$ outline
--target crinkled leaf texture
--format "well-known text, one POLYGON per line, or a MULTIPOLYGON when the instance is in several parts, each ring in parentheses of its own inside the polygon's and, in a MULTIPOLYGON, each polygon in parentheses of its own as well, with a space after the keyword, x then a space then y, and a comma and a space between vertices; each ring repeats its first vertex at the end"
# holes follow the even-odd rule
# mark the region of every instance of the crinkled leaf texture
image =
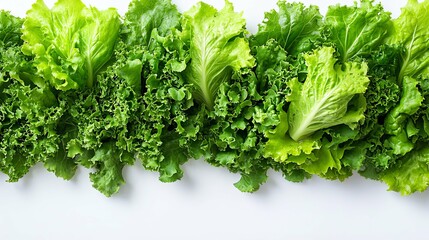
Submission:
POLYGON ((265 14, 265 18, 263 23, 259 25, 258 33, 253 37, 257 45, 262 45, 271 39, 275 39, 283 49, 285 49, 290 55, 297 55, 303 52, 311 50, 316 42, 320 39, 320 28, 322 21, 322 17, 319 12, 318 7, 313 5, 309 7, 305 7, 303 3, 289 3, 282 0, 277 3, 279 10, 273 10, 265 14))
POLYGON ((184 48, 184 42, 179 38, 180 22, 181 16, 176 7, 171 1, 167 0, 146 1, 142 0, 135 0, 131 2, 129 10, 126 15, 122 37, 128 50, 126 65, 121 77, 126 76, 141 84, 140 91, 143 97, 139 101, 140 107, 138 117, 134 123, 131 135, 135 136, 136 142, 135 146, 136 154, 146 169, 159 172, 161 182, 173 182, 184 176, 180 166, 192 156, 198 155, 190 150, 203 121, 199 111, 193 108, 192 86, 184 81, 181 72, 185 70, 188 59, 188 53, 184 48))
POLYGON ((388 114, 399 102, 401 95, 401 90, 396 80, 396 74, 399 64, 399 48, 385 45, 382 45, 379 50, 373 52, 368 60, 367 59, 369 68, 368 75, 371 81, 365 94, 367 104, 367 108, 365 112, 365 120, 359 129, 359 134, 352 145, 352 149, 346 152, 346 160, 355 170, 359 170, 364 177, 377 178, 374 173, 380 170, 387 168, 394 157, 391 151, 387 149, 383 146, 385 138, 385 120, 388 114))
POLYGON ((407 76, 416 78, 423 75, 427 78, 429 73, 429 51, 427 51, 429 44, 427 40, 429 37, 429 15, 427 14, 429 10, 429 1, 427 0, 420 3, 418 0, 409 0, 407 5, 402 9, 401 14, 398 18, 394 20, 394 33, 389 39, 389 44, 396 44, 402 46, 404 49, 402 56, 402 65, 397 80, 402 81, 403 77, 407 76))
POLYGON ((176 28, 177 28, 180 22, 180 14, 175 5, 171 3, 171 0, 155 0, 151 1, 143 0, 132 0, 130 4, 124 20, 124 26, 122 32, 124 38, 124 42, 128 45, 148 45, 151 38, 152 31, 155 29, 162 37, 170 33, 176 28))
POLYGON ((184 13, 182 20, 182 39, 189 44, 189 52, 191 60, 184 73, 187 81, 195 85, 194 97, 198 100, 206 105, 209 109, 213 108, 215 98, 221 83, 228 80, 234 72, 247 67, 253 67, 255 61, 250 52, 249 44, 245 36, 246 32, 245 28, 246 22, 241 14, 234 12, 233 6, 230 2, 226 1, 223 9, 219 11, 210 5, 200 2, 184 13))
POLYGON ((95 188, 108 196, 119 190, 119 186, 124 183, 122 176, 122 168, 127 164, 132 164, 137 143, 137 134, 136 127, 140 113, 141 89, 140 77, 141 65, 134 66, 134 61, 129 62, 126 55, 128 51, 120 43, 115 52, 115 62, 97 75, 97 81, 92 88, 81 91, 69 91, 62 93, 61 97, 67 101, 69 106, 68 111, 69 120, 75 128, 72 132, 73 136, 68 143, 68 157, 75 157, 84 167, 96 169, 95 173, 91 174, 91 179, 95 188), (81 161, 90 157, 85 164, 81 161))
POLYGON ((295 79, 290 82, 292 92, 288 99, 291 102, 288 110, 289 134, 293 140, 297 141, 301 140, 319 130, 342 124, 345 124, 352 128, 356 126, 358 122, 364 119, 365 101, 362 95, 366 90, 369 80, 366 75, 367 71, 367 67, 365 63, 359 63, 351 62, 340 65, 335 64, 337 60, 333 57, 334 49, 329 47, 325 47, 305 56, 308 72, 306 81, 302 84, 295 79))
MULTIPOLYGON (((397 95, 400 99, 396 101, 395 105, 390 107, 389 111, 384 118, 378 117, 378 121, 384 124, 375 128, 372 132, 378 136, 379 141, 372 141, 376 147, 370 147, 370 152, 368 158, 372 164, 366 164, 362 172, 364 176, 379 179, 383 177, 383 173, 398 166, 416 151, 416 146, 428 141, 428 135, 426 131, 427 115, 427 97, 426 92, 427 80, 429 76, 427 70, 429 65, 427 49, 428 45, 427 41, 428 35, 428 17, 429 1, 424 1, 420 3, 418 1, 410 0, 407 5, 403 8, 400 16, 393 21, 393 29, 392 33, 388 39, 388 44, 390 44, 395 51, 399 51, 398 57, 393 56, 393 59, 398 58, 394 73, 391 73, 389 78, 394 78, 396 85, 400 88, 397 95)), ((383 69, 390 73, 388 69, 383 69)))
POLYGON ((0 121, 0 170, 8 175, 11 182, 17 181, 26 174, 33 165, 39 162, 44 164, 48 170, 65 179, 69 179, 75 174, 76 166, 73 160, 65 156, 65 147, 63 141, 65 134, 59 132, 62 124, 62 117, 65 110, 65 102, 59 102, 51 91, 47 88, 41 88, 31 83, 40 83, 40 78, 36 76, 32 64, 32 59, 23 55, 21 51, 22 41, 20 41, 22 20, 14 17, 8 13, 1 11, 0 16, 0 121))
POLYGON ((85 150, 73 141, 69 143, 68 150, 69 150, 68 154, 76 159, 83 167, 96 169, 90 175, 90 179, 93 184, 93 187, 108 197, 119 191, 120 186, 125 183, 122 173, 123 167, 134 162, 134 156, 131 154, 118 148, 115 142, 107 142, 102 144, 101 146, 94 150, 85 150))
POLYGON ((323 27, 328 41, 333 42, 338 50, 342 63, 359 56, 365 57, 370 55, 372 51, 376 49, 383 43, 391 28, 390 13, 384 11, 381 3, 374 5, 372 0, 362 0, 359 7, 356 1, 354 6, 342 6, 338 5, 330 6, 327 12, 323 27))
POLYGON ((408 139, 414 134, 410 130, 412 129, 407 129, 407 125, 411 123, 409 117, 417 112, 422 104, 423 98, 417 86, 418 82, 414 79, 409 77, 404 77, 402 84, 402 94, 401 99, 399 103, 386 117, 385 122, 385 126, 386 134, 391 136, 385 141, 384 146, 389 149, 392 149, 394 154, 401 156, 411 151, 414 147, 414 144, 408 139))
POLYGON ((115 9, 109 9, 102 11, 92 7, 88 8, 79 0, 59 0, 50 10, 45 4, 43 0, 37 0, 28 12, 24 22, 22 39, 24 39, 23 52, 28 55, 34 56, 35 66, 37 67, 39 74, 55 88, 59 90, 65 90, 82 88, 86 86, 92 86, 98 72, 110 59, 119 34, 120 22, 119 15, 115 9))
POLYGON ((19 44, 20 45, 22 43, 20 30, 22 26, 23 20, 17 17, 12 16, 10 13, 3 10, 0 10, 0 47, 4 48, 19 44))
POLYGON ((307 78, 303 84, 296 79, 292 79, 289 83, 292 92, 288 98, 291 102, 287 113, 281 112, 280 123, 272 134, 267 134, 268 140, 264 155, 284 164, 294 164, 299 168, 310 174, 316 174, 329 179, 343 179, 351 174, 346 164, 341 162, 349 141, 357 135, 357 130, 354 129, 364 117, 363 113, 366 106, 362 95, 365 91, 369 81, 366 75, 367 67, 363 64, 348 62, 343 65, 337 64, 334 55, 334 49, 330 47, 324 47, 305 56, 308 72, 307 78))
POLYGON ((403 195, 408 195, 418 191, 422 192, 428 188, 429 184, 429 148, 425 147, 418 150, 414 150, 408 154, 398 160, 399 161, 397 165, 385 171, 382 180, 389 186, 389 190, 391 190, 399 192, 403 195))

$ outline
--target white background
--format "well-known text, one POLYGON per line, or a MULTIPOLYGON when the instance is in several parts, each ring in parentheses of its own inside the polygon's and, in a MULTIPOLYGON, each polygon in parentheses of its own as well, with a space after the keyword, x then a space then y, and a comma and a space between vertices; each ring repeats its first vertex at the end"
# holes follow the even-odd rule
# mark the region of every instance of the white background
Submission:
MULTIPOLYGON (((240 240, 317 239, 407 239, 427 237, 429 218, 429 191, 405 197, 393 192, 388 192, 384 184, 364 179, 356 174, 342 183, 323 180, 316 177, 303 183, 296 184, 284 181, 279 173, 270 172, 268 182, 257 192, 253 194, 242 193, 235 189, 232 184, 239 179, 238 175, 230 174, 227 170, 210 166, 206 162, 193 160, 184 165, 185 175, 182 181, 168 184, 157 181, 158 174, 143 170, 139 164, 124 169, 124 174, 127 184, 113 197, 107 198, 92 188, 88 178, 89 170, 81 168, 73 180, 66 182, 47 172, 39 165, 32 169, 30 173, 17 183, 6 183, 6 176, 0 174, 0 240, 31 239, 149 239, 224 240, 235 239, 240 240)), ((275 7, 275 0, 234 0, 233 2, 237 10, 242 11, 247 19, 249 30, 255 32, 258 24, 263 18, 263 13, 275 7)), ((16 0, 12 1, 0 0, 0 9, 6 9, 19 16, 25 16, 25 11, 30 8, 32 0, 16 0)), ((117 7, 121 14, 125 13, 129 1, 105 0, 86 1, 100 8, 117 7)), ((382 4, 397 17, 401 6, 405 5, 405 0, 386 1, 382 4)), ((175 0, 181 11, 187 10, 196 0, 175 0)), ((314 1, 302 2, 318 4, 323 14, 329 5, 340 1, 314 1)), ((219 8, 223 6, 223 0, 205 0, 219 8)))

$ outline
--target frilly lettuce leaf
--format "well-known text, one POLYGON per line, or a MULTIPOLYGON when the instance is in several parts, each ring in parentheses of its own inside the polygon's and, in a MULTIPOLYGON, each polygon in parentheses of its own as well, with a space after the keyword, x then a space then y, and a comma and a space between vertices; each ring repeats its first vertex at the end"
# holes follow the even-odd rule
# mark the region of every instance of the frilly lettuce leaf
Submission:
POLYGON ((23 22, 23 20, 17 17, 13 16, 8 12, 3 10, 0 10, 0 47, 4 48, 9 47, 15 45, 21 45, 22 43, 21 36, 21 32, 20 30, 22 26, 23 22))
POLYGON ((377 179, 383 176, 383 172, 395 166, 413 151, 418 143, 426 142, 428 137, 424 130, 427 107, 424 87, 428 77, 427 72, 428 63, 427 58, 427 22, 428 1, 420 2, 411 0, 402 10, 401 15, 393 21, 393 30, 387 41, 390 46, 384 49, 386 56, 391 55, 388 59, 393 59, 390 65, 382 68, 370 75, 382 76, 386 79, 380 82, 390 82, 391 88, 375 94, 388 97, 386 93, 390 95, 389 99, 381 100, 377 104, 370 99, 370 105, 373 111, 378 111, 375 107, 384 105, 390 108, 379 111, 377 119, 371 114, 367 114, 368 118, 376 120, 377 124, 366 125, 373 126, 369 134, 373 136, 365 139, 370 143, 364 167, 361 172, 364 176, 377 179), (390 54, 392 50, 396 52, 394 55, 390 54))
POLYGON ((287 98, 291 102, 288 110, 289 134, 293 140, 298 141, 304 139, 319 130, 338 125, 345 124, 354 129, 358 122, 364 119, 365 104, 365 100, 362 95, 366 90, 369 80, 366 75, 367 71, 367 67, 365 63, 360 64, 352 62, 341 65, 336 65, 336 59, 333 57, 334 49, 329 47, 325 47, 305 56, 308 69, 307 80, 302 84, 296 80, 292 80, 289 84, 292 90, 291 95, 287 98))
POLYGON ((136 121, 129 125, 133 126, 130 136, 135 136, 135 149, 137 158, 139 158, 146 169, 159 172, 161 182, 173 182, 184 176, 180 166, 191 157, 199 156, 197 144, 193 144, 201 127, 203 118, 199 109, 195 109, 192 95, 193 87, 182 78, 182 73, 186 67, 188 59, 188 54, 184 47, 185 43, 181 40, 179 35, 181 15, 171 1, 163 0, 151 1, 135 0, 131 2, 129 10, 125 17, 122 38, 125 42, 124 46, 128 51, 127 56, 128 60, 124 61, 126 66, 121 72, 120 78, 127 78, 134 82, 141 84, 138 92, 142 94, 136 121))
POLYGON ((417 86, 418 82, 414 79, 410 77, 406 77, 403 79, 402 88, 403 86, 401 99, 399 103, 386 117, 385 122, 385 126, 386 134, 391 135, 385 142, 384 145, 387 148, 392 149, 394 154, 402 156, 413 149, 414 145, 408 138, 412 136, 412 132, 407 131, 407 124, 410 124, 409 120, 409 116, 415 114, 419 109, 422 104, 423 98, 417 86))
POLYGON ((359 128, 359 134, 346 152, 343 158, 343 162, 350 166, 355 170, 358 170, 360 174, 368 178, 377 179, 377 173, 388 167, 390 163, 396 159, 396 157, 391 150, 384 147, 384 141, 386 140, 385 131, 385 120, 390 111, 398 104, 401 96, 401 90, 396 80, 396 74, 399 64, 399 53, 400 49, 396 46, 390 46, 383 43, 378 50, 374 50, 371 55, 364 58, 368 65, 368 77, 371 79, 369 85, 364 95, 367 102, 365 114, 365 120, 359 128))
POLYGON ((64 138, 66 134, 59 131, 63 126, 63 115, 66 109, 64 102, 58 101, 55 95, 48 88, 41 88, 31 83, 41 83, 40 78, 35 75, 32 59, 24 55, 21 51, 22 42, 20 38, 21 34, 22 20, 2 11, 0 15, 0 128, 0 170, 8 175, 11 182, 17 181, 27 173, 32 166, 38 162, 43 163, 48 170, 65 179, 69 179, 75 174, 76 166, 73 160, 65 156, 64 138))
POLYGON ((215 98, 221 83, 231 78, 232 74, 243 68, 249 67, 253 67, 255 61, 253 57, 250 53, 249 45, 244 35, 248 32, 245 29, 246 22, 241 14, 234 12, 233 6, 230 2, 226 1, 223 9, 219 11, 210 5, 200 2, 189 10, 183 14, 182 23, 182 38, 189 46, 190 61, 184 73, 186 80, 196 86, 194 93, 194 98, 203 103, 211 110, 213 107, 215 98))
POLYGON ((111 57, 119 32, 120 24, 119 15, 115 9, 109 9, 101 11, 95 8, 88 8, 79 0, 59 0, 52 9, 49 9, 42 0, 37 0, 28 12, 24 22, 22 39, 24 39, 23 52, 28 55, 35 57, 34 63, 38 70, 39 74, 55 88, 59 90, 64 90, 75 89, 92 86, 95 80, 97 72, 106 64, 111 57))
POLYGON ((97 148, 89 150, 82 148, 77 141, 71 140, 68 145, 68 154, 74 158, 78 163, 87 168, 91 168, 95 170, 94 172, 90 173, 90 179, 93 184, 93 187, 108 197, 119 191, 121 185, 125 183, 122 173, 123 167, 134 162, 134 157, 131 153, 124 151, 117 147, 115 142, 106 142, 97 148))
POLYGON ((243 70, 233 76, 230 80, 222 83, 215 101, 214 109, 208 113, 209 123, 209 132, 205 135, 210 141, 209 147, 211 154, 206 157, 207 161, 213 165, 225 167, 230 171, 241 175, 241 180, 234 184, 241 192, 255 192, 267 179, 267 170, 271 167, 278 171, 282 171, 285 177, 298 181, 302 180, 302 175, 296 173, 297 169, 292 165, 285 164, 281 165, 264 156, 264 150, 267 139, 266 135, 273 132, 276 127, 280 122, 279 116, 286 101, 285 97, 290 91, 287 85, 287 81, 297 74, 286 51, 273 39, 259 46, 255 41, 251 41, 253 54, 257 63, 254 71, 243 70))
MULTIPOLYGON (((320 131, 300 141, 295 141, 288 136, 288 128, 287 115, 284 111, 281 115, 281 123, 277 126, 276 131, 272 134, 268 134, 268 141, 264 149, 265 157, 273 158, 277 162, 285 166, 292 166, 289 164, 294 164, 292 169, 298 169, 306 171, 302 178, 307 177, 306 174, 315 174, 330 179, 340 179, 342 180, 351 175, 351 172, 348 164, 342 162, 345 152, 348 148, 346 143, 357 135, 358 131, 350 129, 348 126, 342 125, 328 129, 324 131, 320 131)), ((283 173, 287 174, 287 171, 283 173)))
POLYGON ((271 39, 275 39, 283 49, 285 49, 290 55, 297 55, 300 53, 311 50, 315 44, 320 38, 320 28, 322 21, 322 17, 319 12, 318 7, 313 5, 309 7, 305 7, 303 3, 290 3, 281 0, 277 3, 279 10, 273 10, 265 14, 265 18, 263 23, 259 25, 259 28, 253 39, 255 41, 254 45, 262 45, 271 39))
POLYGON ((268 134, 267 136, 269 140, 265 147, 265 156, 270 157, 279 162, 293 162, 299 165, 303 163, 308 159, 313 159, 316 157, 311 153, 316 149, 320 149, 321 145, 321 131, 319 133, 301 140, 302 141, 294 141, 288 134, 289 126, 288 117, 286 113, 282 112, 280 116, 280 123, 275 130, 274 134, 268 134))
POLYGON ((342 161, 351 142, 358 134, 357 126, 364 118, 363 114, 366 105, 362 95, 366 90, 369 80, 366 75, 367 69, 366 65, 352 62, 348 62, 343 65, 337 64, 334 55, 334 49, 330 47, 324 47, 305 56, 308 72, 306 81, 302 84, 295 78, 287 82, 292 92, 286 97, 290 104, 287 112, 281 112, 280 123, 274 132, 267 134, 268 139, 264 151, 264 155, 273 159, 277 162, 287 165, 294 164, 296 168, 301 170, 308 174, 315 174, 330 179, 338 179, 342 180, 351 175, 351 165, 342 161), (304 127, 300 127, 303 123, 304 127))
POLYGON ((359 7, 356 1, 354 6, 345 6, 335 5, 328 8, 323 26, 324 33, 328 41, 333 42, 340 56, 341 61, 344 62, 351 60, 358 56, 368 57, 373 50, 377 49, 385 40, 391 28, 390 13, 384 11, 381 4, 374 5, 372 0, 362 0, 359 7))
POLYGON ((399 159, 397 165, 390 168, 383 173, 382 181, 383 181, 389 186, 389 190, 391 190, 399 192, 403 195, 408 195, 417 191, 423 192, 429 185, 429 148, 424 147, 418 150, 414 150, 403 157, 399 159))
POLYGON ((423 75, 427 78, 429 73, 429 53, 427 50, 429 44, 427 40, 429 37, 429 16, 427 13, 429 10, 429 1, 427 0, 420 2, 417 0, 409 0, 406 6, 401 9, 401 15, 393 21, 394 31, 389 39, 389 43, 399 45, 404 48, 404 50, 401 57, 402 63, 398 76, 398 81, 401 82, 404 76, 407 76, 417 78, 423 75))
POLYGON ((171 3, 171 0, 155 0, 151 1, 143 0, 134 0, 131 1, 124 19, 124 22, 122 32, 123 37, 126 44, 131 46, 136 45, 148 45, 151 38, 152 32, 155 28, 159 35, 164 36, 168 34, 173 30, 179 27, 180 23, 180 14, 175 5, 171 3))
POLYGON ((96 169, 90 178, 95 188, 107 196, 114 194, 124 182, 122 175, 122 169, 125 165, 134 163, 134 156, 137 146, 137 137, 136 126, 140 113, 141 90, 140 75, 134 75, 141 72, 141 64, 134 65, 134 61, 128 62, 126 47, 122 43, 117 46, 114 54, 116 61, 98 74, 97 79, 93 87, 80 91, 70 91, 64 92, 60 95, 68 104, 68 120, 75 128, 67 145, 68 150, 67 155, 72 158, 76 158, 77 162, 88 168, 96 169))

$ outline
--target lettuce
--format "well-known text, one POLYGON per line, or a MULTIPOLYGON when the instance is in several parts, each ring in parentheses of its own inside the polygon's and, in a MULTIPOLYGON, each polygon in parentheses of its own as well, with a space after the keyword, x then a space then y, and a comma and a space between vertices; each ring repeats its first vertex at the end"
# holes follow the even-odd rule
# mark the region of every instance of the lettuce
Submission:
POLYGON ((250 49, 246 39, 245 20, 239 13, 235 13, 232 4, 225 0, 225 5, 223 9, 219 11, 211 6, 201 2, 196 5, 183 14, 182 25, 183 29, 182 36, 183 41, 189 45, 190 62, 184 73, 186 80, 196 86, 194 93, 194 97, 201 103, 205 104, 209 109, 213 108, 215 97, 222 82, 226 81, 236 72, 243 68, 254 66, 254 58, 250 53, 250 49))
POLYGON ((131 1, 124 19, 124 25, 121 32, 122 37, 127 46, 144 45, 148 45, 152 37, 152 32, 155 28, 159 35, 164 36, 170 34, 174 29, 178 27, 181 15, 174 4, 167 0, 145 1, 137 1, 131 1))
POLYGON ((386 171, 381 179, 389 185, 389 190, 391 190, 399 192, 403 195, 408 195, 417 191, 423 192, 429 185, 429 170, 428 172, 429 164, 429 150, 426 146, 422 148, 411 152, 400 159, 398 164, 394 167, 386 171))
POLYGON ((303 139, 311 135, 316 131, 338 125, 345 124, 354 129, 357 123, 364 119, 365 101, 361 94, 365 92, 370 80, 366 76, 367 68, 367 64, 360 64, 352 62, 341 65, 335 65, 337 59, 333 58, 334 49, 330 48, 323 48, 305 57, 308 68, 307 80, 302 84, 295 79, 290 82, 292 91, 288 99, 291 103, 288 110, 289 134, 293 140, 298 141, 303 139))
POLYGON ((174 4, 169 0, 159 0, 150 2, 141 0, 133 0, 130 5, 124 21, 124 26, 121 34, 127 54, 125 62, 127 67, 121 72, 120 78, 129 77, 141 85, 139 91, 141 98, 138 103, 141 107, 138 111, 136 121, 132 123, 133 127, 130 135, 135 137, 135 153, 146 169, 159 172, 161 182, 172 182, 180 179, 184 175, 180 166, 196 153, 192 153, 191 147, 203 123, 200 118, 199 111, 194 105, 192 94, 194 88, 181 77, 189 59, 188 53, 185 49, 185 43, 180 39, 181 24, 180 26, 181 15, 174 4))
POLYGON ((390 18, 390 13, 384 11, 381 4, 373 5, 373 0, 362 0, 359 7, 355 1, 355 6, 342 6, 338 5, 330 6, 326 14, 326 18, 323 25, 323 31, 326 39, 334 44, 340 56, 341 62, 346 62, 359 56, 362 57, 369 57, 373 50, 376 50, 385 40, 388 36, 392 24, 390 18))
POLYGON ((428 45, 427 40, 429 34, 427 30, 429 26, 429 17, 427 13, 429 6, 429 1, 424 1, 420 3, 416 0, 409 0, 407 5, 401 9, 401 14, 393 23, 393 33, 389 40, 389 44, 400 45, 404 49, 401 55, 402 62, 398 76, 398 81, 401 82, 404 77, 407 76, 415 78, 422 76, 428 79, 429 54, 426 50, 428 45))
POLYGON ((307 78, 303 84, 295 78, 289 81, 291 92, 287 99, 290 103, 287 113, 281 113, 281 121, 274 132, 268 135, 268 141, 265 148, 265 156, 283 164, 297 164, 299 168, 310 174, 317 174, 330 179, 343 179, 351 174, 341 160, 346 149, 344 146, 346 142, 354 138, 357 134, 356 128, 364 118, 363 113, 366 107, 365 100, 362 95, 366 91, 369 81, 366 75, 367 67, 364 63, 347 62, 343 65, 337 64, 334 55, 334 49, 330 47, 324 47, 306 55, 305 58, 308 70, 307 78))
POLYGON ((72 159, 66 157, 64 139, 67 135, 59 132, 62 126, 62 118, 65 111, 65 104, 57 99, 55 95, 48 89, 37 86, 32 83, 40 83, 41 79, 36 75, 32 59, 24 55, 21 51, 22 44, 21 35, 22 20, 2 11, 0 15, 0 63, 0 160, 0 170, 8 175, 11 182, 17 181, 26 174, 33 165, 39 162, 44 164, 48 170, 65 179, 69 179, 75 174, 76 166, 72 159))
POLYGON ((320 28, 322 21, 322 17, 319 12, 318 7, 313 5, 309 7, 305 7, 303 3, 288 3, 282 0, 277 3, 279 10, 273 10, 265 14, 264 22, 259 27, 258 32, 253 39, 257 45, 262 45, 271 39, 275 39, 280 45, 284 49, 291 55, 296 55, 311 50, 318 41, 320 41, 320 28))
POLYGON ((108 62, 111 57, 119 32, 120 24, 119 15, 115 9, 111 9, 100 11, 95 8, 88 8, 79 0, 67 1, 69 0, 59 0, 52 9, 49 9, 42 0, 38 0, 27 13, 26 18, 24 22, 22 39, 24 40, 23 51, 27 55, 35 57, 34 61, 40 75, 54 87, 59 90, 67 90, 87 87, 91 87, 95 80, 97 72, 108 62))
POLYGON ((267 12, 257 32, 252 35, 245 29, 246 21, 227 0, 222 10, 201 2, 182 14, 170 0, 132 0, 125 16, 121 18, 115 9, 100 10, 86 6, 79 0, 59 0, 51 9, 41 0, 37 0, 23 20, 0 10, 0 171, 7 175, 10 182, 18 181, 37 163, 43 164, 47 170, 64 179, 72 179, 79 165, 91 169, 90 178, 94 188, 107 196, 115 194, 125 182, 122 170, 139 160, 145 169, 158 172, 160 181, 171 182, 181 179, 184 174, 181 166, 191 158, 203 158, 212 165, 223 167, 241 176, 235 187, 244 192, 255 192, 267 180, 270 169, 281 172, 286 180, 298 182, 315 175, 331 180, 344 180, 356 171, 365 177, 383 181, 393 190, 405 195, 428 188, 429 99, 429 65, 427 49, 429 1, 410 0, 398 18, 392 20, 390 14, 372 0, 363 0, 351 6, 335 5, 329 7, 325 16, 321 15, 317 7, 279 0, 278 9, 267 12))
POLYGON ((134 153, 136 146, 135 136, 131 135, 139 113, 140 106, 139 102, 140 98, 140 92, 136 91, 139 87, 139 81, 129 81, 129 78, 124 76, 130 66, 126 65, 126 56, 124 56, 127 51, 118 46, 114 54, 116 59, 115 63, 109 66, 97 75, 97 80, 92 87, 82 91, 68 91, 60 95, 61 99, 66 102, 68 107, 65 115, 68 121, 75 127, 71 131, 71 137, 67 143, 68 152, 67 153, 68 157, 74 158, 80 164, 84 166, 95 170, 90 176, 93 186, 104 194, 109 196, 117 192, 124 181, 122 175, 122 170, 125 165, 134 163, 134 153))
POLYGON ((428 113, 427 92, 427 84, 429 77, 427 69, 429 65, 427 51, 428 44, 426 40, 428 35, 427 30, 428 25, 427 18, 427 10, 429 7, 429 1, 425 1, 421 2, 410 0, 407 5, 403 8, 400 16, 393 21, 394 31, 392 35, 388 40, 389 44, 399 47, 400 51, 399 58, 400 63, 397 71, 396 80, 401 89, 400 99, 398 103, 387 115, 384 123, 385 129, 385 139, 383 147, 388 154, 385 158, 389 159, 384 171, 379 172, 379 178, 388 184, 390 190, 398 191, 405 195, 418 191, 423 191, 428 185, 425 179, 428 169, 424 163, 426 156, 426 145, 429 140, 427 132, 428 113))

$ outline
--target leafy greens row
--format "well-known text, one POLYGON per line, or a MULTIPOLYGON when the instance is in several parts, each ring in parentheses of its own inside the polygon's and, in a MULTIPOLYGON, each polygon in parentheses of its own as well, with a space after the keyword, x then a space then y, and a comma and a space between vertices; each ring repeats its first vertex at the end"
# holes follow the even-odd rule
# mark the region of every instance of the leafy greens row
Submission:
POLYGON ((201 1, 182 15, 170 0, 133 0, 122 19, 115 9, 100 10, 86 6, 79 0, 59 0, 51 9, 41 0, 36 1, 23 20, 5 11, 0 12, 0 169, 11 182, 19 181, 36 163, 42 163, 47 170, 64 179, 72 179, 79 164, 94 171, 89 175, 94 187, 107 196, 116 193, 124 182, 121 170, 139 160, 146 169, 159 172, 161 182, 173 182, 184 176, 181 167, 188 159, 204 159, 210 163, 240 174, 242 178, 234 185, 243 192, 255 192, 267 179, 267 170, 281 171, 286 180, 298 182, 315 175, 331 180, 343 180, 357 172, 368 178, 384 181, 390 189, 406 195, 429 187, 429 50, 429 1, 410 0, 396 20, 379 4, 365 0, 352 6, 332 5, 323 17, 316 6, 278 1, 278 9, 267 12, 256 34, 250 34, 246 29, 246 21, 227 0, 221 11, 201 1))

